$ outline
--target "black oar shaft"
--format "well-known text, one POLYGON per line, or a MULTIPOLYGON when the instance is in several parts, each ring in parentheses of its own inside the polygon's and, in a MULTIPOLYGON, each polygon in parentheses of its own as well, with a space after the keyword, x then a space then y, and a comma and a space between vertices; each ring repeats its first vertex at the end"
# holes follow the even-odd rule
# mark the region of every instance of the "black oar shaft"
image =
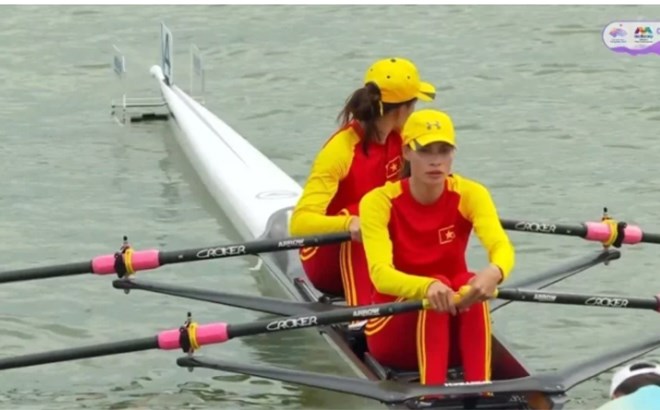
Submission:
POLYGON ((204 260, 260 253, 273 252, 292 249, 297 249, 303 247, 325 245, 343 242, 350 239, 350 233, 346 232, 336 233, 321 235, 290 238, 270 239, 258 240, 250 242, 220 246, 206 247, 175 251, 161 251, 159 254, 159 261, 161 265, 204 260))
POLYGON ((0 273, 0 283, 7 283, 12 282, 33 280, 75 275, 92 272, 92 266, 90 261, 81 262, 41 267, 30 268, 0 273))
POLYGON ((576 224, 560 224, 537 221, 515 220, 501 219, 501 224, 504 229, 508 230, 544 234, 549 234, 579 237, 588 240, 606 242, 610 237, 610 229, 616 230, 614 237, 619 239, 619 244, 624 244, 651 243, 660 244, 660 234, 648 233, 644 232, 640 227, 628 224, 614 227, 606 226, 601 222, 588 222, 576 224))
POLYGON ((557 224, 534 221, 514 220, 502 219, 501 224, 504 229, 509 230, 538 233, 552 234, 585 238, 587 234, 587 227, 583 224, 557 224))
POLYGON ((426 308, 425 301, 409 301, 401 303, 397 302, 353 308, 342 308, 332 311, 294 316, 276 319, 264 320, 243 324, 212 323, 203 325, 199 325, 188 322, 185 328, 173 329, 160 332, 157 336, 138 339, 73 348, 0 359, 0 370, 111 355, 155 349, 168 350, 184 347, 184 349, 196 349, 201 346, 210 344, 223 343, 233 338, 288 330, 299 329, 404 313, 426 308))
POLYGON ((660 244, 660 234, 648 233, 643 233, 641 242, 651 243, 660 244))
POLYGON ((158 348, 158 337, 146 337, 148 338, 137 339, 75 348, 71 348, 48 352, 39 353, 0 359, 0 370, 39 365, 88 358, 119 354, 148 350, 158 348))
POLYGON ((230 338, 260 334, 286 330, 297 329, 319 326, 385 316, 393 315, 420 310, 424 308, 423 301, 406 301, 406 302, 383 304, 367 306, 358 308, 346 308, 313 314, 292 316, 291 317, 268 320, 263 320, 255 322, 242 324, 230 324, 227 328, 228 337, 230 338))
POLYGON ((498 290, 497 298, 514 301, 544 303, 601 307, 620 308, 639 309, 658 310, 660 301, 655 297, 644 298, 603 295, 596 295, 560 293, 511 288, 503 288, 498 290))

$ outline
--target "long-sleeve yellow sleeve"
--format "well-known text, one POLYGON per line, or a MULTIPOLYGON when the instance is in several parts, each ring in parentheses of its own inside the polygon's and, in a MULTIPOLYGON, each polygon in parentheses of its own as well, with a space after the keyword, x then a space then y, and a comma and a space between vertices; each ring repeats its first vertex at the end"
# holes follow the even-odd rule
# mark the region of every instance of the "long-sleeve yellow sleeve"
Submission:
POLYGON ((459 210, 466 218, 472 222, 473 228, 482 245, 486 250, 488 254, 489 262, 499 267, 503 276, 502 281, 506 280, 514 266, 515 262, 515 252, 512 244, 502 226, 494 203, 488 190, 482 185, 473 181, 462 180, 468 185, 461 190, 462 199, 459 210))
POLYGON ((304 187, 301 197, 293 210, 290 226, 290 234, 294 236, 339 232, 348 230, 351 215, 326 215, 328 206, 337 192, 340 181, 348 175, 353 158, 353 146, 351 136, 340 134, 331 138, 318 154, 312 166, 310 175, 304 187))

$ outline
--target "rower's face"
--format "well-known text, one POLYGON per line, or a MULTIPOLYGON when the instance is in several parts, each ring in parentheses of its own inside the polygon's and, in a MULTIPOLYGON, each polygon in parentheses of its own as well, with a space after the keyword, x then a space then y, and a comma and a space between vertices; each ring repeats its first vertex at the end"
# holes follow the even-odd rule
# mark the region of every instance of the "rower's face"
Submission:
POLYGON ((451 173, 455 149, 452 145, 444 142, 435 142, 418 148, 414 151, 407 146, 404 151, 404 158, 410 162, 411 176, 412 177, 426 184, 442 184, 447 176, 451 173))

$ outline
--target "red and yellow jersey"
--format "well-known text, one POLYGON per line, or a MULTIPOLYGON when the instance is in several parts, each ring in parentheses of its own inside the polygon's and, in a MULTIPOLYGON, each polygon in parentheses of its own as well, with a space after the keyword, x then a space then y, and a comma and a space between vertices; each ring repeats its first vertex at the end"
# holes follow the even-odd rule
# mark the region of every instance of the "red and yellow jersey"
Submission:
POLYGON ((366 154, 363 145, 363 129, 357 121, 351 121, 328 140, 317 156, 301 197, 293 211, 290 227, 290 234, 294 236, 338 232, 347 230, 351 215, 356 215, 360 199, 372 189, 398 179, 402 163, 401 153, 402 140, 398 133, 392 132, 386 140, 385 144, 370 143, 366 154))
POLYGON ((500 222, 495 206, 487 189, 477 182, 453 174, 446 179, 444 192, 435 203, 427 205, 418 203, 410 193, 408 179, 386 184, 368 193, 360 203, 360 217, 362 237, 372 281, 376 290, 380 293, 378 303, 390 298, 423 299, 433 279, 428 276, 441 274, 450 278, 456 274, 467 271, 466 250, 471 232, 473 228, 488 254, 489 261, 499 267, 505 280, 514 266, 514 249, 500 222))

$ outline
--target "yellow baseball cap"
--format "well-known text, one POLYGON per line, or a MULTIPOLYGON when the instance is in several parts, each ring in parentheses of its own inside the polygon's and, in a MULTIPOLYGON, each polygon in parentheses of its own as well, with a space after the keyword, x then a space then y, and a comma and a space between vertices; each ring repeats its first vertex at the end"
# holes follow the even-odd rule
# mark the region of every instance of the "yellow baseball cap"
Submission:
POLYGON ((432 101, 435 97, 436 92, 435 88, 432 84, 421 81, 417 68, 410 60, 397 57, 380 60, 374 63, 367 71, 364 78, 364 83, 373 82, 378 86, 381 92, 381 99, 383 103, 402 103, 417 98, 423 101, 432 101))
POLYGON ((423 146, 435 142, 445 142, 456 147, 454 126, 450 117, 445 113, 441 111, 433 109, 425 109, 416 111, 409 116, 403 128, 402 133, 403 145, 409 145, 411 149, 416 150, 418 146, 423 146))

